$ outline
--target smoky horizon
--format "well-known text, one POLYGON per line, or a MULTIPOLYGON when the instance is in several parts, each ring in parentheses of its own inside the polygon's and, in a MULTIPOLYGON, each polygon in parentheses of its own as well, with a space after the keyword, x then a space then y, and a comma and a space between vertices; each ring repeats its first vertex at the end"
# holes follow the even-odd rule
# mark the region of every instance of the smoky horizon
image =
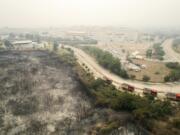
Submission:
POLYGON ((128 0, 90 0, 29 0, 20 0, 16 1, 8 0, 0 0, 0 15, 1 19, 0 23, 0 27, 25 28, 36 28, 59 27, 82 26, 112 26, 121 27, 144 28, 178 28, 180 25, 180 10, 179 8, 180 4, 180 0, 134 0, 136 1, 128 0))

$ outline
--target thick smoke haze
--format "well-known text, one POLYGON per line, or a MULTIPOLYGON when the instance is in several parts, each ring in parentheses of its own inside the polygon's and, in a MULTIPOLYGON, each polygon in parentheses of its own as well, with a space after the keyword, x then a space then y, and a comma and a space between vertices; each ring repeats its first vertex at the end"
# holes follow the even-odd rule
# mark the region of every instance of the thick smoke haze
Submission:
POLYGON ((102 26, 111 25, 119 26, 142 27, 174 27, 172 28, 180 27, 180 0, 0 0, 0 27, 55 27, 77 25, 98 25, 102 26))

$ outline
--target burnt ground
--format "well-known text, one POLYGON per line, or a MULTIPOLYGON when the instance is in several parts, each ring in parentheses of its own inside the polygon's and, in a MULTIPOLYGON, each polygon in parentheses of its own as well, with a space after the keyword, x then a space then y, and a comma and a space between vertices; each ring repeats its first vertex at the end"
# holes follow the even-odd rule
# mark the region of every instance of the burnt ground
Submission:
MULTIPOLYGON (((43 130, 47 132, 55 132, 56 125, 60 122, 64 123, 64 119, 76 120, 78 116, 80 112, 81 108, 86 109, 90 108, 90 104, 86 96, 78 89, 82 89, 81 88, 78 82, 74 79, 74 75, 71 67, 64 64, 59 60, 58 60, 57 56, 44 51, 28 51, 24 52, 16 51, 8 51, 0 53, 0 77, 1 85, 0 83, 1 91, 1 105, 3 117, 3 123, 2 132, 9 134, 14 134, 22 132, 26 133, 25 129, 32 128, 32 123, 39 123, 38 127, 39 126, 46 125, 47 129, 43 126, 43 130)), ((40 131, 34 131, 31 129, 34 133, 40 131)), ((64 128, 62 125, 62 130, 64 128)))
POLYGON ((75 73, 72 69, 72 67, 62 62, 58 56, 54 54, 47 51, 5 51, 0 53, 0 134, 5 135, 48 135, 71 135, 92 134, 94 127, 98 123, 105 121, 111 117, 113 120, 116 115, 120 119, 124 119, 127 115, 123 113, 119 115, 115 114, 110 110, 100 109, 94 108, 91 104, 91 100, 86 95, 81 85, 76 79, 75 73))

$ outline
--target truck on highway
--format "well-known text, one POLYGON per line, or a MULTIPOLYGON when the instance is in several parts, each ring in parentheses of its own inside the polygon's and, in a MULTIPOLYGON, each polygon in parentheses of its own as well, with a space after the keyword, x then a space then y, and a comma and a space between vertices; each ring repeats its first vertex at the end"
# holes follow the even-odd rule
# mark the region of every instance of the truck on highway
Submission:
POLYGON ((157 90, 146 88, 143 89, 143 94, 146 95, 158 96, 157 95, 157 90))
POLYGON ((134 92, 135 88, 135 87, 125 83, 124 82, 121 86, 122 89, 126 91, 133 92, 134 92))
POLYGON ((166 93, 166 97, 171 100, 180 101, 180 93, 172 93, 168 92, 170 93, 166 93))

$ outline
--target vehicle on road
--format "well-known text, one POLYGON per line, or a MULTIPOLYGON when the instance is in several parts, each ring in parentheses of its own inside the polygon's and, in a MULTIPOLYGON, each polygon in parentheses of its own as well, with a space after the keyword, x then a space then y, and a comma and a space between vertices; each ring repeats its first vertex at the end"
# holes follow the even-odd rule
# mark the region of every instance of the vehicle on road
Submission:
POLYGON ((180 101, 180 93, 167 93, 166 96, 167 98, 172 100, 179 101, 180 101))
POLYGON ((123 90, 129 91, 130 92, 134 92, 135 91, 135 87, 125 83, 124 82, 121 86, 123 90))
POLYGON ((158 96, 157 95, 157 90, 146 88, 143 89, 143 94, 146 95, 158 96))

